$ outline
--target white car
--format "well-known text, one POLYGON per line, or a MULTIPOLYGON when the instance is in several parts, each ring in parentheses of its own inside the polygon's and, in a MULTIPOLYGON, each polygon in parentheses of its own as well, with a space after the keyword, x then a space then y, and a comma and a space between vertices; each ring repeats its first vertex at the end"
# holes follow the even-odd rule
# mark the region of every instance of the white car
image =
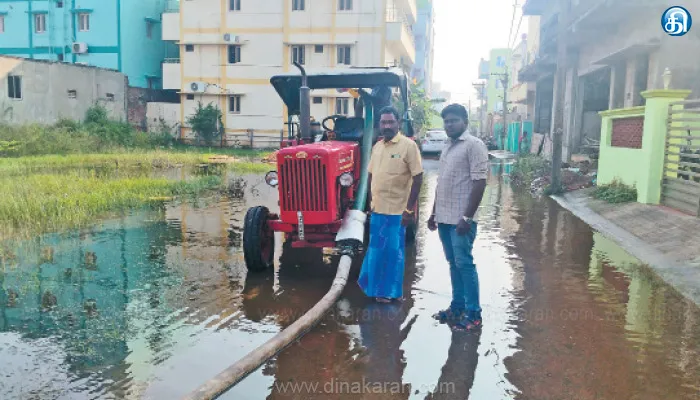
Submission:
POLYGON ((421 151, 424 153, 441 153, 447 142, 449 138, 448 137, 444 130, 433 130, 426 132, 423 138, 419 141, 421 151))

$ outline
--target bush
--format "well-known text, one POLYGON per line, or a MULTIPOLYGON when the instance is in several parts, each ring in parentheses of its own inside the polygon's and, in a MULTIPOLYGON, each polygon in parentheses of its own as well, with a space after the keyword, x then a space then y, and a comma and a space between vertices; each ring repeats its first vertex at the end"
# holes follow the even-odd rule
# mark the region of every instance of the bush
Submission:
POLYGON ((173 146, 177 141, 168 133, 150 134, 138 131, 126 123, 109 119, 106 110, 101 106, 93 106, 87 112, 83 123, 63 118, 53 125, 47 126, 39 124, 19 126, 0 125, 0 156, 11 157, 56 154, 62 155, 69 154, 103 152, 125 149, 149 149, 173 146))
POLYGON ((511 175, 512 182, 517 185, 526 186, 530 186, 535 179, 549 175, 551 168, 550 162, 544 158, 534 155, 529 154, 520 156, 513 165, 513 169, 511 175))
POLYGON ((616 180, 615 180, 609 184, 598 186, 595 190, 593 194, 595 198, 606 201, 606 202, 616 204, 637 201, 637 192, 636 187, 626 185, 616 180))
POLYGON ((222 114, 218 107, 210 103, 206 107, 199 101, 197 109, 193 115, 187 118, 187 122, 189 123, 199 142, 209 146, 213 144, 215 140, 224 134, 223 129, 222 114))

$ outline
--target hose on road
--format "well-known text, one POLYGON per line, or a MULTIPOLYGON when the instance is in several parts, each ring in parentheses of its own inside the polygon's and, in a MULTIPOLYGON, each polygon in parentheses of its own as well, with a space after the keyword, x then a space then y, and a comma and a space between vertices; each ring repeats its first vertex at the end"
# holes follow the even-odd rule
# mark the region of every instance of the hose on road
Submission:
POLYGON ((347 282, 353 258, 347 255, 343 255, 340 260, 335 278, 329 291, 315 306, 299 319, 267 342, 234 364, 229 367, 188 395, 185 399, 190 400, 202 400, 215 399, 255 370, 263 363, 276 355, 302 336, 317 324, 336 302, 340 296, 347 282))

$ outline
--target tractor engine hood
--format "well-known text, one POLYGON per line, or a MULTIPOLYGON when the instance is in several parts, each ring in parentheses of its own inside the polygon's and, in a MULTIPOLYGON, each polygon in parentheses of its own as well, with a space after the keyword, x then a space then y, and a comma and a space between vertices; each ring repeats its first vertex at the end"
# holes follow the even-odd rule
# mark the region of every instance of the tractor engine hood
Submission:
POLYGON ((331 141, 285 148, 280 150, 277 155, 277 161, 279 182, 280 218, 284 223, 296 225, 315 225, 332 224, 340 221, 343 217, 342 213, 343 205, 347 206, 354 197, 355 188, 360 178, 360 163, 361 159, 357 143, 331 141), (339 183, 339 177, 347 173, 353 174, 355 184, 350 188, 342 190, 339 183))

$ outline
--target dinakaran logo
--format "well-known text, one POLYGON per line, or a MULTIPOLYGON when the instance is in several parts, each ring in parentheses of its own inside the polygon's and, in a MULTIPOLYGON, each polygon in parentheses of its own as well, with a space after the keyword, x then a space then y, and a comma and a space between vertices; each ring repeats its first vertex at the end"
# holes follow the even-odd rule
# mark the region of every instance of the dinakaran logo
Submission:
POLYGON ((683 36, 688 33, 692 26, 692 17, 689 11, 685 8, 681 6, 675 6, 667 9, 662 16, 662 27, 665 32, 671 36, 683 36))

